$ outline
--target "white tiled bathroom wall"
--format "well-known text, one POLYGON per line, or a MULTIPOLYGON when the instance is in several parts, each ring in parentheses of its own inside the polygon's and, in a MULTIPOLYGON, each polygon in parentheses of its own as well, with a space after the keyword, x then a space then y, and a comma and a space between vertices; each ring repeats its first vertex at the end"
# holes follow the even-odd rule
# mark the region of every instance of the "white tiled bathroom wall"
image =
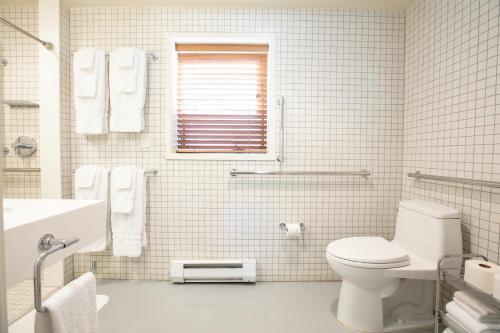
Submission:
MULTIPOLYGON (((4 24, 0 24, 0 58, 7 59, 7 66, 0 68, 2 72, 1 95, 4 100, 25 100, 37 103, 39 96, 39 69, 38 45, 28 38, 4 24)), ((5 168, 38 168, 40 151, 31 157, 21 158, 14 153, 10 145, 18 136, 25 135, 35 138, 39 143, 39 108, 12 108, 2 104, 1 108, 2 126, 0 130, 2 134, 1 145, 9 148, 10 152, 5 158, 5 168)), ((40 173, 5 172, 1 184, 4 198, 40 198, 40 173)), ((27 279, 8 290, 7 309, 9 323, 13 322, 31 310, 33 306, 33 280, 27 279)), ((38 34, 38 6, 0 6, 0 16, 36 35, 38 34)), ((42 291, 45 296, 51 293, 56 289, 44 282, 42 291)))
POLYGON ((457 208, 462 214, 462 226, 465 251, 483 254, 496 263, 500 263, 500 190, 485 187, 428 181, 415 181, 405 176, 407 172, 421 171, 428 174, 496 181, 500 181, 500 24, 499 0, 416 0, 406 12, 405 104, 404 125, 404 165, 402 198, 416 198, 434 201, 457 208))
MULTIPOLYGON (((3 81, 1 85, 3 100, 26 100, 37 103, 38 99, 38 45, 28 38, 1 23, 0 28, 0 57, 7 60, 7 66, 1 68, 3 81)), ((39 166, 39 151, 32 157, 21 158, 14 153, 11 144, 18 136, 24 135, 32 137, 39 141, 38 108, 11 108, 3 103, 0 107, 2 113, 3 129, 1 148, 6 147, 11 151, 5 158, 5 167, 12 168, 35 168, 39 166)), ((6 172, 3 178, 3 195, 7 198, 37 198, 40 194, 40 173, 20 173, 6 172)), ((0 6, 0 16, 22 27, 33 34, 38 34, 38 6, 0 6)))
POLYGON ((72 114, 71 160, 73 169, 84 164, 97 164, 109 167, 131 164, 146 168, 159 168, 159 175, 149 179, 148 216, 147 228, 149 244, 139 259, 114 258, 109 250, 98 255, 75 255, 74 266, 76 275, 89 270, 91 257, 97 259, 98 277, 124 279, 169 279, 168 263, 175 258, 256 258, 258 263, 258 280, 266 281, 330 280, 336 278, 324 259, 327 243, 339 238, 360 235, 377 235, 391 237, 394 231, 395 211, 401 192, 403 125, 404 35, 404 12, 341 11, 320 9, 194 8, 70 8, 70 52, 86 47, 97 47, 110 51, 121 46, 136 46, 155 53, 161 58, 156 62, 150 61, 148 75, 149 85, 146 106, 146 132, 139 134, 111 134, 94 138, 74 134, 74 109, 72 114), (262 32, 275 34, 277 39, 276 92, 286 97, 285 144, 285 159, 282 170, 341 170, 358 171, 365 168, 374 174, 367 181, 354 177, 229 177, 229 170, 277 170, 277 162, 165 160, 167 103, 166 96, 166 64, 167 36, 173 32, 262 32), (288 240, 277 226, 281 222, 305 222, 306 230, 303 240, 288 240))

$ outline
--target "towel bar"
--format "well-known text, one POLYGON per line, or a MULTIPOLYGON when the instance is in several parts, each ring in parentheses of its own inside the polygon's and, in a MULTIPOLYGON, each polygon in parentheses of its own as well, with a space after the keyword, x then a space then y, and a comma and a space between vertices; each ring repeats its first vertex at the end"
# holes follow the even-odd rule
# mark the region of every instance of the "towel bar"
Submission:
POLYGON ((78 242, 80 238, 73 238, 68 240, 56 239, 53 234, 46 234, 40 238, 38 245, 38 250, 44 251, 39 255, 35 261, 34 266, 34 300, 35 310, 40 313, 46 312, 47 310, 42 304, 42 294, 41 290, 42 288, 41 284, 42 280, 41 274, 41 270, 43 263, 48 256, 53 253, 63 249, 72 245, 78 242))
MULTIPOLYGON (((154 168, 150 169, 145 169, 144 172, 145 176, 154 176, 158 175, 158 169, 154 168)), ((73 170, 72 173, 74 174, 76 171, 77 170, 73 170)), ((5 172, 5 169, 4 170, 5 172)))

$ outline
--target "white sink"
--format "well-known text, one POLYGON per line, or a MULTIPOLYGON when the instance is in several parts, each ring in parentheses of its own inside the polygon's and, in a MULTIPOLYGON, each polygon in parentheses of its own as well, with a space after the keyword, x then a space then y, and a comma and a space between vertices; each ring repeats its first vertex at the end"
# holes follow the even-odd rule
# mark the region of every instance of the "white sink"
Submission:
POLYGON ((70 239, 77 236, 80 240, 76 244, 48 256, 45 262, 46 267, 61 260, 82 248, 106 236, 106 209, 103 201, 91 200, 28 199, 4 199, 4 220, 7 284, 8 288, 28 278, 32 278, 34 260, 41 253, 38 249, 38 241, 44 234, 51 233, 60 239, 70 239))

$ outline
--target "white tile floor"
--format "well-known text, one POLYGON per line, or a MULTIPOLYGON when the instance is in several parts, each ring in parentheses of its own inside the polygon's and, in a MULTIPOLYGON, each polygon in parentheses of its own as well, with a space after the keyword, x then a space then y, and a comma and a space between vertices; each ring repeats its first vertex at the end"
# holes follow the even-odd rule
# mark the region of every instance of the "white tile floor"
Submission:
POLYGON ((194 284, 174 285, 166 281, 110 281, 99 281, 98 293, 110 296, 110 301, 99 313, 100 333, 136 333, 140 332, 155 333, 289 333, 353 333, 336 320, 334 313, 341 283, 327 282, 263 282, 255 284, 194 284))

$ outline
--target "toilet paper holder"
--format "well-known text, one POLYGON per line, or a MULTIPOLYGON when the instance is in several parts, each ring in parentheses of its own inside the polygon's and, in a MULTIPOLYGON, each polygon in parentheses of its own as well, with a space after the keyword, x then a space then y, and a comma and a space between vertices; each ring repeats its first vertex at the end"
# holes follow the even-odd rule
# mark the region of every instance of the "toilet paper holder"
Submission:
MULTIPOLYGON (((285 223, 280 223, 279 226, 280 229, 287 232, 288 230, 288 229, 285 223)), ((305 229, 305 224, 303 223, 299 223, 301 231, 304 231, 305 229)))

